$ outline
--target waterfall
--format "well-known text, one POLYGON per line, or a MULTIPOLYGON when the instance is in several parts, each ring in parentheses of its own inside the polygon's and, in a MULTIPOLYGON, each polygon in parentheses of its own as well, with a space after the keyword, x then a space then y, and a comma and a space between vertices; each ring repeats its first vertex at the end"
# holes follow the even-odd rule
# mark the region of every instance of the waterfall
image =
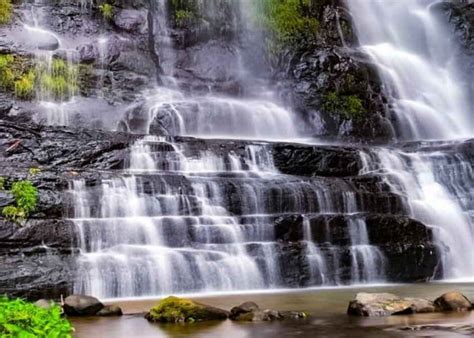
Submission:
POLYGON ((460 79, 454 52, 457 47, 451 36, 451 32, 434 7, 438 0, 410 0, 382 1, 348 0, 347 3, 353 18, 362 50, 368 54, 378 68, 385 85, 386 93, 391 99, 396 119, 396 129, 401 138, 417 140, 424 139, 447 139, 472 137, 474 130, 474 124, 472 120, 472 99, 467 98, 466 85, 460 79))
POLYGON ((302 222, 293 227, 301 227, 303 248, 296 246, 292 250, 300 250, 304 260, 291 263, 306 276, 303 286, 357 282, 373 282, 383 280, 382 253, 370 245, 366 227, 353 228, 351 218, 358 219, 359 224, 364 224, 364 209, 359 208, 356 196, 345 191, 330 191, 324 181, 305 180, 280 174, 273 164, 271 149, 265 142, 247 144, 243 150, 219 153, 213 148, 198 150, 190 148, 188 143, 175 143, 172 138, 146 136, 131 147, 128 169, 96 185, 91 185, 83 180, 75 180, 70 190, 74 212, 72 220, 77 226, 81 247, 75 291, 105 298, 161 295, 171 293, 242 290, 300 286, 287 277, 289 267, 284 262, 292 259, 288 248, 277 239, 275 223, 278 218, 286 219, 292 215, 303 215, 302 222), (349 253, 329 237, 321 245, 314 241, 323 239, 315 235, 312 230, 320 221, 338 214, 348 215, 344 223, 351 242, 353 281, 350 276, 339 278, 339 261, 349 253))
POLYGON ((384 82, 386 93, 392 102, 399 138, 405 140, 431 140, 408 146, 414 150, 408 152, 396 149, 378 148, 374 156, 362 155, 366 173, 378 170, 393 192, 407 199, 406 209, 410 215, 434 230, 434 235, 443 259, 443 274, 445 278, 460 279, 472 279, 474 275, 474 260, 470 248, 474 242, 474 225, 472 192, 474 188, 472 166, 461 154, 451 154, 441 149, 454 141, 439 142, 434 140, 461 140, 474 135, 474 126, 472 119, 472 98, 468 98, 465 89, 466 85, 461 81, 453 52, 457 47, 446 24, 436 9, 437 0, 366 1, 362 0, 349 0, 347 4, 352 14, 362 50, 374 61, 384 82))

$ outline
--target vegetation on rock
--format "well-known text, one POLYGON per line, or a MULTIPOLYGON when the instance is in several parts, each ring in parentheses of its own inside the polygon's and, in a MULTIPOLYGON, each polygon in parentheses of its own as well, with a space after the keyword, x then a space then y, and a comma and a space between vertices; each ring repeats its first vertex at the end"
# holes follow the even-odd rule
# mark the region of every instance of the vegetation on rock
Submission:
POLYGON ((268 30, 271 36, 270 40, 270 44, 276 47, 283 45, 291 44, 300 40, 310 38, 316 34, 319 26, 319 22, 315 17, 311 16, 310 7, 311 0, 262 0, 253 2, 255 13, 255 19, 257 24, 262 25, 268 30))
POLYGON ((15 201, 15 205, 10 205, 3 208, 2 213, 5 218, 11 221, 22 224, 36 208, 37 204, 38 194, 37 188, 33 185, 31 181, 26 180, 22 180, 13 183, 10 191, 13 196, 15 201))
POLYGON ((30 70, 29 72, 25 74, 19 79, 14 82, 14 92, 16 97, 22 99, 26 99, 24 100, 30 99, 34 96, 35 88, 35 79, 36 77, 34 72, 30 70))
POLYGON ((0 24, 6 24, 10 22, 12 14, 12 7, 11 0, 0 0, 0 24))
POLYGON ((335 91, 325 94, 324 101, 324 110, 334 116, 339 116, 346 120, 353 119, 361 119, 366 112, 361 99, 356 96, 352 95, 342 95, 335 91))
POLYGON ((222 319, 226 319, 229 314, 225 311, 192 301, 192 300, 171 296, 160 301, 157 305, 153 307, 147 315, 147 319, 153 322, 160 322, 171 323, 184 322, 191 323, 197 321, 222 319))
POLYGON ((11 337, 32 338, 42 337, 46 338, 67 338, 72 337, 72 333, 73 329, 70 323, 65 319, 61 318, 61 308, 54 304, 48 309, 41 308, 33 304, 20 299, 10 300, 6 298, 0 298, 0 336, 7 338, 11 337))
POLYGON ((193 19, 194 19, 195 15, 192 11, 180 9, 175 12, 175 22, 178 27, 182 27, 186 26, 187 23, 193 19))
POLYGON ((108 3, 104 3, 98 7, 100 12, 105 20, 111 20, 114 14, 114 6, 108 3))
POLYGON ((38 70, 40 80, 39 85, 41 90, 44 95, 53 97, 54 99, 61 100, 65 99, 74 94, 77 88, 78 68, 77 66, 67 64, 63 59, 53 59, 50 69, 44 65, 41 65, 38 70))

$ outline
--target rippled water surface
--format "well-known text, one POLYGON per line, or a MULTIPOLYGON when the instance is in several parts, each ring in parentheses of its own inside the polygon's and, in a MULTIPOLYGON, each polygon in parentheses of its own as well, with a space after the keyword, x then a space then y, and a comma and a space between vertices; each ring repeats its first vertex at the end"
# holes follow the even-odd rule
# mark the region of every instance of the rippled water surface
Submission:
POLYGON ((230 321, 187 324, 173 324, 161 325, 148 323, 141 314, 150 308, 157 300, 135 300, 116 302, 127 314, 119 318, 89 318, 73 319, 77 337, 89 338, 98 337, 104 338, 135 337, 224 337, 228 338, 241 337, 249 338, 306 337, 367 337, 371 338, 388 337, 468 337, 467 328, 474 326, 474 313, 430 314, 408 315, 379 318, 362 318, 350 317, 345 314, 349 300, 358 292, 390 292, 401 296, 424 297, 433 299, 445 292, 458 289, 471 299, 474 299, 474 283, 452 284, 435 284, 425 284, 323 289, 284 291, 280 292, 199 296, 194 298, 205 303, 226 309, 249 300, 256 302, 260 307, 281 310, 299 310, 306 311, 311 315, 307 320, 257 323, 239 323, 230 321), (415 330, 401 330, 407 326, 426 325, 435 326, 431 329, 415 330), (458 331, 448 330, 452 326, 460 327, 458 331))

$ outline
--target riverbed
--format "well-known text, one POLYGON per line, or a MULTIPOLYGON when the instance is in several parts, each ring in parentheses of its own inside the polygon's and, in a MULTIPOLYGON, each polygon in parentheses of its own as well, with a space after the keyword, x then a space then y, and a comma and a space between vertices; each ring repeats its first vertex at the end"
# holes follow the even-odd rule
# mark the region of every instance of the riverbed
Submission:
POLYGON ((155 304, 157 299, 124 300, 108 302, 122 306, 125 316, 112 318, 76 318, 72 319, 76 332, 75 337, 82 338, 176 337, 237 338, 320 337, 366 337, 370 338, 391 337, 466 337, 473 333, 474 313, 445 313, 405 315, 377 318, 362 318, 346 316, 347 303, 359 292, 388 292, 403 296, 420 297, 434 299, 446 291, 459 290, 473 301, 474 297, 474 283, 423 283, 421 284, 327 288, 269 291, 242 293, 194 295, 190 297, 204 303, 222 308, 228 309, 245 301, 254 301, 262 308, 305 311, 310 315, 307 320, 252 323, 233 322, 229 320, 221 322, 208 322, 188 324, 150 324, 143 318, 143 314, 155 304))

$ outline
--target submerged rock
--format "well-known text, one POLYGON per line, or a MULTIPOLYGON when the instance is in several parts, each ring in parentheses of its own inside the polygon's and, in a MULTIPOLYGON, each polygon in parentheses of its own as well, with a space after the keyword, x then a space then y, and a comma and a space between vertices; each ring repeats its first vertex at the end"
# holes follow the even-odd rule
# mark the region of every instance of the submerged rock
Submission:
POLYGON ((390 293, 358 293, 355 299, 350 302, 347 312, 349 315, 370 317, 387 316, 401 314, 426 313, 436 311, 434 304, 428 300, 420 298, 402 298, 390 293))
POLYGON ((230 314, 230 319, 236 321, 268 321, 288 319, 300 319, 308 317, 304 312, 290 311, 282 311, 270 310, 268 309, 264 310, 260 309, 256 303, 252 302, 245 302, 240 305, 233 307, 230 314))
POLYGON ((122 316, 123 314, 122 310, 119 306, 113 305, 105 305, 101 310, 96 313, 97 316, 122 316))
POLYGON ((229 317, 229 313, 224 310, 194 301, 189 299, 171 296, 162 300, 147 313, 145 317, 149 322, 178 323, 214 320, 224 320, 229 317))
POLYGON ((81 295, 72 295, 67 297, 64 301, 63 307, 66 314, 72 316, 90 316, 95 315, 105 307, 97 298, 91 296, 81 295))
POLYGON ((454 292, 449 292, 442 295, 435 300, 434 303, 436 307, 439 311, 456 311, 460 312, 472 310, 473 309, 473 305, 468 298, 459 292, 453 291, 454 292))

